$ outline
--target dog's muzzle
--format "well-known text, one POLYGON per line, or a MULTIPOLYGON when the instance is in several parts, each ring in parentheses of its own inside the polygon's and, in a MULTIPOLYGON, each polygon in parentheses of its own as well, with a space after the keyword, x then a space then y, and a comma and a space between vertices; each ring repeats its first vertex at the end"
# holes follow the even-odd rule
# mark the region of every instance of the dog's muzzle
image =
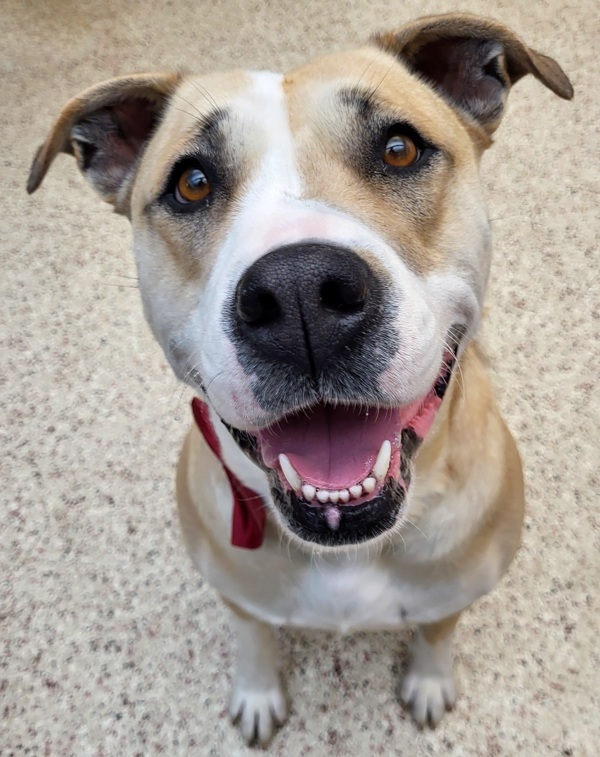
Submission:
POLYGON ((257 400, 278 419, 268 427, 248 432, 228 428, 241 448, 268 474, 273 499, 290 530, 304 540, 328 546, 341 546, 371 540, 393 527, 402 513, 411 477, 413 455, 432 424, 451 377, 458 341, 444 355, 437 380, 424 397, 403 408, 389 408, 377 394, 378 378, 386 363, 386 350, 376 348, 394 340, 385 327, 391 320, 383 282, 366 261, 353 251, 329 245, 309 243, 288 246, 269 252, 250 267, 238 283, 230 310, 234 341, 242 364, 253 378, 257 400))

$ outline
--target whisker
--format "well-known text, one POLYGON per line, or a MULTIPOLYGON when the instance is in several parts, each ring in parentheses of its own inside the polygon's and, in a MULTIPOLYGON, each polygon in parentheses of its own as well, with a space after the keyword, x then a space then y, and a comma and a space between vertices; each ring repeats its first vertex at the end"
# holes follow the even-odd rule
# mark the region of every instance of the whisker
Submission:
POLYGON ((209 382, 205 389, 206 394, 208 395, 209 390, 212 385, 218 378, 226 373, 226 372, 227 371, 223 370, 219 372, 209 381, 209 382))
POLYGON ((207 116, 201 112, 194 104, 190 102, 180 94, 174 91, 173 95, 191 107, 202 120, 207 116))
POLYGON ((376 63, 376 62, 375 58, 368 63, 360 76, 358 80, 358 85, 362 84, 363 79, 366 75, 369 69, 376 63))
POLYGON ((186 110, 181 108, 176 107, 175 105, 171 105, 172 108, 187 115, 188 116, 193 119, 197 119, 198 117, 197 115, 190 113, 186 110))
POLYGON ((404 521, 409 524, 414 528, 424 537, 426 541, 429 541, 429 537, 411 520, 405 517, 404 521))
POLYGON ((376 87, 372 90, 371 95, 372 96, 374 97, 377 92, 379 88, 383 83, 383 82, 387 77, 396 64, 396 61, 393 61, 390 65, 388 69, 379 82, 376 87))
POLYGON ((105 286, 121 288, 127 288, 139 290, 139 286, 127 284, 110 282, 100 282, 105 286))
POLYGON ((218 104, 215 99, 205 87, 201 85, 195 80, 191 78, 190 82, 201 95, 206 99, 208 103, 216 109, 218 109, 218 104))
POLYGON ((183 396, 184 392, 186 388, 185 384, 181 384, 181 390, 179 396, 173 419, 176 421, 180 420, 179 419, 179 410, 183 396))
POLYGON ((111 273, 110 275, 114 276, 118 278, 122 278, 130 280, 135 280, 133 281, 139 282, 139 278, 136 274, 135 276, 125 274, 111 273))

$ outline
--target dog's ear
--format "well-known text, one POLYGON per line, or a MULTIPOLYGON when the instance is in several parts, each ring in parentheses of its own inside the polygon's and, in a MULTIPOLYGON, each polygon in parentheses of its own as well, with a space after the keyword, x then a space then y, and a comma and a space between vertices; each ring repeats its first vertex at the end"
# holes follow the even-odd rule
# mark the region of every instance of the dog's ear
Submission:
POLYGON ((569 80, 558 64, 551 58, 530 48, 508 28, 496 21, 468 14, 458 13, 427 17, 418 20, 396 31, 378 34, 372 39, 376 44, 400 58, 409 68, 430 83, 452 104, 473 119, 490 135, 495 131, 503 115, 505 100, 511 86, 527 74, 531 74, 564 100, 573 98, 573 89, 569 80))
POLYGON ((38 150, 32 165, 27 185, 28 194, 38 188, 56 155, 61 152, 74 155, 82 172, 102 197, 114 205, 117 211, 127 215, 129 211, 129 190, 137 162, 169 99, 180 81, 179 74, 140 74, 110 80, 87 89, 67 103, 55 122, 46 141, 38 150))

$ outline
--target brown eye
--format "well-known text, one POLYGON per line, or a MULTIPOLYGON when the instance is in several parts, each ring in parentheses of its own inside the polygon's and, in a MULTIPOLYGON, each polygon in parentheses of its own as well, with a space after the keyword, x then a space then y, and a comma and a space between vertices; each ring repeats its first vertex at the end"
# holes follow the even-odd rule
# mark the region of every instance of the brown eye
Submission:
POLYGON ((384 155, 384 162, 389 165, 394 167, 405 168, 411 166, 416 163, 420 156, 420 151, 413 140, 406 135, 398 134, 390 138, 386 143, 384 155))
POLYGON ((202 201, 206 199, 211 193, 211 186, 202 170, 197 167, 192 167, 183 171, 176 184, 174 195, 178 203, 185 204, 202 201))

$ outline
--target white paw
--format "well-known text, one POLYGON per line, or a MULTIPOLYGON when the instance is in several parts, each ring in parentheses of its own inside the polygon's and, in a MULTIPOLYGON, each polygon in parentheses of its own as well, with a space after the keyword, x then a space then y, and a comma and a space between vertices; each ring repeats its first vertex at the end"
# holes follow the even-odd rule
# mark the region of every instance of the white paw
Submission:
POLYGON ((456 691, 453 676, 431 675, 423 675, 413 670, 409 670, 404 679, 401 691, 401 699, 411 711, 416 722, 422 727, 429 723, 433 728, 440 721, 446 710, 451 709, 456 701, 456 691))
POLYGON ((287 719, 287 704, 285 696, 280 686, 277 685, 269 689, 263 690, 252 690, 235 687, 232 696, 229 710, 231 718, 239 727, 246 742, 250 745, 266 746, 276 731, 287 719))

